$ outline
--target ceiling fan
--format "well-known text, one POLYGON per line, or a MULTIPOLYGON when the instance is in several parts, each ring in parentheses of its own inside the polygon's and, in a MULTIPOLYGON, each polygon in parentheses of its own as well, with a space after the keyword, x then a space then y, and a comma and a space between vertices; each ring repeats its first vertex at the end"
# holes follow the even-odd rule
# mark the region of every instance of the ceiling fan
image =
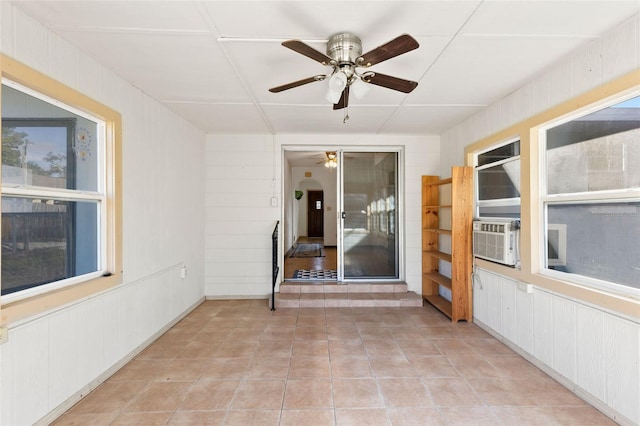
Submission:
POLYGON ((368 88, 365 84, 372 84, 405 93, 409 93, 417 87, 418 83, 414 81, 406 80, 372 71, 360 72, 358 68, 366 68, 418 48, 420 44, 408 34, 404 34, 362 55, 362 42, 356 35, 344 32, 336 34, 330 37, 327 44, 326 55, 299 40, 285 40, 282 45, 322 64, 333 68, 330 74, 324 75, 317 75, 269 89, 270 92, 275 93, 329 78, 328 100, 332 102, 334 110, 348 107, 350 88, 356 97, 360 97, 368 88))

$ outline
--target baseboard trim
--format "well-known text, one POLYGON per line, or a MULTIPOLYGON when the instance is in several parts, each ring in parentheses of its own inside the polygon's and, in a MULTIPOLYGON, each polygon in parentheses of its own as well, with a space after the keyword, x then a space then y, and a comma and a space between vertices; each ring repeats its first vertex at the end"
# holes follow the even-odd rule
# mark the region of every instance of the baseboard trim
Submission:
POLYGON ((623 426, 633 426, 635 423, 585 390, 581 388, 575 383, 571 381, 517 345, 500 334, 490 327, 474 317, 472 322, 514 351, 562 385, 577 396, 585 401, 601 412, 615 422, 623 426))
POLYGON ((33 426, 44 426, 50 424, 76 404, 108 379, 119 370, 132 360, 152 343, 190 313, 198 306, 206 300, 203 296, 195 303, 189 307, 183 312, 138 346, 132 351, 92 381, 70 397, 46 415, 37 421, 33 426))

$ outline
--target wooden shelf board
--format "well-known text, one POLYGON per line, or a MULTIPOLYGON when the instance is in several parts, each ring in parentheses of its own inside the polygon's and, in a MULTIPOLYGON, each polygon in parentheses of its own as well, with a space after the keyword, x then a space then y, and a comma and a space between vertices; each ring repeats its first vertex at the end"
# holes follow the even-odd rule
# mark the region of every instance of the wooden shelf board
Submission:
POLYGON ((443 275, 435 271, 433 272, 425 273, 425 276, 435 282, 451 290, 452 286, 452 282, 450 278, 443 275))
POLYGON ((431 182, 426 184, 426 186, 438 186, 452 183, 452 178, 445 178, 447 179, 442 179, 437 181, 431 182))
POLYGON ((427 228, 423 228, 425 231, 430 232, 447 235, 451 235, 453 231, 445 229, 427 228))
POLYGON ((451 262, 452 258, 451 254, 438 251, 424 251, 424 253, 433 257, 449 262, 451 262))
POLYGON ((430 295, 423 298, 450 318, 452 318, 452 306, 450 302, 439 295, 430 295))
POLYGON ((422 208, 434 210, 441 209, 448 209, 452 208, 452 205, 430 205, 426 206, 426 205, 422 208))

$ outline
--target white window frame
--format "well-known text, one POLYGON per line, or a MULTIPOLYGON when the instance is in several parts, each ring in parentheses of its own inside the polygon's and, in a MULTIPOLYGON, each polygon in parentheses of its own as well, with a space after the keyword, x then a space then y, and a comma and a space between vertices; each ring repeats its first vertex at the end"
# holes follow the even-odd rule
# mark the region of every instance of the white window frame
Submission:
MULTIPOLYGON (((480 217, 480 207, 498 207, 521 206, 521 197, 485 200, 480 200, 479 195, 479 185, 478 172, 485 169, 494 167, 511 162, 519 160, 521 158, 520 154, 509 158, 489 163, 478 167, 478 162, 479 156, 495 149, 517 142, 521 142, 521 138, 517 136, 502 141, 482 150, 473 153, 474 175, 474 181, 475 217, 480 217)), ((490 219, 486 215, 483 219, 490 219)))
POLYGON ((13 81, 4 77, 1 80, 2 85, 12 88, 20 92, 86 119, 96 124, 97 170, 97 191, 75 190, 71 189, 29 186, 14 184, 2 184, 1 192, 2 197, 43 198, 63 201, 82 202, 98 203, 98 248, 97 271, 71 277, 32 287, 2 296, 3 303, 10 303, 28 298, 93 279, 104 275, 107 271, 108 260, 107 255, 107 207, 105 149, 106 126, 104 121, 94 116, 13 81))
POLYGON ((547 209, 548 205, 573 204, 600 204, 620 202, 640 202, 640 188, 595 191, 554 194, 547 194, 546 134, 548 130, 619 103, 640 96, 640 88, 635 88, 576 110, 570 113, 547 122, 537 127, 539 144, 538 149, 539 186, 540 190, 539 207, 541 222, 539 237, 541 242, 539 246, 539 273, 543 276, 624 296, 640 297, 640 290, 623 284, 619 284, 582 275, 569 273, 550 269, 545 265, 547 261, 547 233, 553 224, 548 224, 547 209))

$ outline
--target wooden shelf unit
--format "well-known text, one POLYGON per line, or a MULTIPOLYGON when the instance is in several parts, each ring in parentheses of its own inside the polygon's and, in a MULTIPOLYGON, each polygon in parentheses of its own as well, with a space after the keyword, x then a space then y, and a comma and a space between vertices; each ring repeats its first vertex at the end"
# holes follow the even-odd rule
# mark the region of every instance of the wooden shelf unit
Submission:
POLYGON ((422 176, 422 292, 423 298, 450 317, 453 322, 464 320, 472 323, 472 286, 471 282, 472 260, 473 187, 472 181, 473 167, 452 167, 451 178, 441 179, 437 176, 422 176), (440 250, 440 238, 443 236, 451 239, 451 253, 445 253, 440 250), (441 262, 451 263, 451 278, 444 276, 439 271, 441 262), (440 204, 440 191, 450 190, 450 201, 445 205, 440 204), (440 285, 451 291, 451 302, 440 295, 440 285), (442 229, 441 224, 444 215, 448 215, 451 229, 442 229))

